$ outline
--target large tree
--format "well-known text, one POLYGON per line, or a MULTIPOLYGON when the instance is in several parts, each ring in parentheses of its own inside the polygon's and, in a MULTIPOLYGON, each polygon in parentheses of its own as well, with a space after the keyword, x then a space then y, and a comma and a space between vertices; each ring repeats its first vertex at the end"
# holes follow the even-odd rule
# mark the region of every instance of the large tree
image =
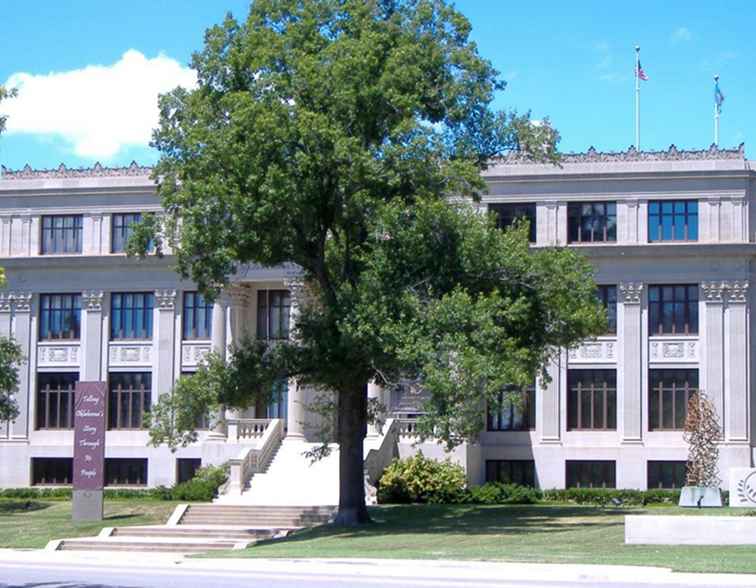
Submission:
POLYGON ((486 404, 495 406, 505 384, 528 384, 558 350, 600 331, 603 321, 588 263, 568 249, 530 249, 525 225, 503 233, 473 205, 486 188, 480 172, 494 159, 510 151, 539 160, 556 161, 556 134, 548 124, 532 125, 527 116, 493 111, 492 100, 505 84, 469 38, 471 24, 444 0, 255 0, 245 23, 231 17, 206 32, 204 48, 192 57, 199 83, 195 90, 178 89, 160 98, 160 122, 153 143, 162 156, 154 171, 166 217, 145 222, 131 243, 132 252, 142 250, 149 238, 171 242, 179 270, 212 296, 245 263, 298 265, 304 285, 296 294, 300 304, 291 341, 271 347, 247 340, 235 350, 229 366, 215 358, 192 380, 180 382, 172 396, 166 396, 153 412, 153 441, 176 443, 193 439, 191 428, 208 406, 246 407, 265 397, 272 381, 283 376, 335 393, 336 439, 340 448, 340 501, 337 523, 354 524, 369 520, 364 500, 363 443, 369 414, 365 383, 375 380, 388 386, 408 377, 431 394, 422 427, 451 446, 474 436, 483 428, 486 404))

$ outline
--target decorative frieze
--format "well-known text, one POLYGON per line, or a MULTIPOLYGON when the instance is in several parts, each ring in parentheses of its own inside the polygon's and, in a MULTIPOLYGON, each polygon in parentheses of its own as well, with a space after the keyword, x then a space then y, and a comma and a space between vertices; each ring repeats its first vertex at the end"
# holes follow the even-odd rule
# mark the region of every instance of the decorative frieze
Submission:
POLYGON ((37 365, 40 367, 78 367, 80 358, 79 347, 79 343, 75 344, 57 344, 53 345, 47 344, 39 344, 37 347, 37 365))
POLYGON ((577 347, 573 348, 568 351, 568 356, 570 363, 614 363, 617 361, 616 356, 616 340, 604 340, 588 341, 583 343, 577 347))
POLYGON ((109 365, 113 367, 146 366, 151 365, 152 353, 152 343, 135 344, 109 343, 109 365))
POLYGON ((637 282, 620 282, 618 290, 619 300, 624 304, 640 304, 642 296, 643 287, 643 283, 637 282))
POLYGON ((92 312, 98 312, 102 311, 102 305, 104 297, 104 292, 101 290, 87 290, 82 293, 82 309, 92 312))
MULTIPOLYGON (((602 163, 625 162, 662 161, 689 161, 712 160, 745 160, 744 145, 742 142, 736 149, 721 149, 713 143, 708 149, 696 150, 678 149, 673 143, 667 150, 653 151, 641 151, 632 146, 627 151, 611 152, 600 152, 591 146, 586 152, 578 153, 568 153, 560 154, 560 163, 602 163)), ((505 164, 523 164, 536 163, 532 158, 520 152, 513 152, 498 160, 505 164)))
POLYGON ((667 362, 671 363, 684 362, 699 362, 699 343, 698 339, 656 339, 652 338, 649 342, 649 359, 651 363, 660 362, 667 362))
POLYGON ((726 280, 724 281, 709 281, 701 283, 701 288, 704 293, 704 300, 709 303, 720 303, 727 302, 732 304, 743 303, 747 302, 747 298, 749 282, 745 280, 726 280))
POLYGON ((724 294, 727 286, 725 281, 703 281, 700 286, 704 294, 704 300, 708 303, 720 303, 724 302, 724 294))
POLYGON ((13 291, 8 294, 9 297, 16 312, 30 312, 33 296, 31 292, 13 291))
POLYGON ((56 169, 33 169, 28 163, 20 170, 12 170, 1 165, 3 179, 8 180, 31 179, 57 179, 80 178, 116 177, 131 176, 150 176, 153 167, 140 166, 134 160, 128 167, 110 167, 102 166, 98 161, 94 166, 87 168, 67 168, 62 162, 56 169))
POLYGON ((155 298, 158 310, 175 310, 175 306, 177 293, 175 289, 164 289, 155 291, 155 298))
POLYGON ((195 367, 200 364, 211 350, 211 343, 182 343, 182 367, 195 367))
POLYGON ((0 293, 0 312, 10 312, 12 305, 12 300, 9 293, 0 293))
POLYGON ((727 299, 729 303, 747 303, 747 298, 749 285, 749 281, 733 281, 728 283, 727 294, 727 299))

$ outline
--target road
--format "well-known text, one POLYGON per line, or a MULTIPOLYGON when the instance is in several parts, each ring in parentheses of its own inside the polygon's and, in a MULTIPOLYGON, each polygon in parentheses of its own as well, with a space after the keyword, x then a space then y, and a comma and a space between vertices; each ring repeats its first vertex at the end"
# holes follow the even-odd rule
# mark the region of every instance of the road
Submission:
POLYGON ((515 588, 672 588, 740 586, 755 586, 753 576, 674 574, 665 569, 594 566, 550 566, 461 562, 409 562, 370 560, 242 560, 233 559, 205 560, 176 558, 171 560, 152 559, 131 554, 108 554, 106 563, 104 555, 88 564, 82 557, 66 560, 53 553, 42 559, 39 551, 33 558, 19 551, 15 561, 7 558, 8 552, 0 560, 0 588, 204 588, 246 588, 253 586, 268 588, 515 588))

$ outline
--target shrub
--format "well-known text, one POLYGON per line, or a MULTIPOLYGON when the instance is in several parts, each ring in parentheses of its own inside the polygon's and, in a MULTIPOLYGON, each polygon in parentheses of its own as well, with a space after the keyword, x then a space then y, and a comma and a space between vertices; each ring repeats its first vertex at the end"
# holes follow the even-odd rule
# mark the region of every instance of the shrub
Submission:
POLYGON ((512 484, 507 484, 496 482, 488 482, 481 486, 473 487, 469 490, 468 498, 468 502, 475 504, 535 504, 541 500, 541 492, 534 488, 512 484))
POLYGON ((573 488, 567 489, 556 489, 543 491, 543 499, 552 502, 565 502, 603 506, 611 504, 613 499, 621 501, 622 505, 631 506, 641 506, 651 504, 676 504, 679 500, 680 490, 653 489, 644 491, 632 489, 573 488))
POLYGON ((166 493, 170 493, 171 499, 183 501, 211 501, 217 494, 219 488, 224 484, 227 479, 227 468, 224 466, 207 466, 198 469, 192 479, 182 483, 178 484, 171 489, 163 489, 162 492, 166 493))
POLYGON ((449 460, 439 461, 425 457, 421 451, 417 454, 404 460, 395 460, 387 467, 379 481, 378 488, 378 502, 383 503, 426 503, 443 504, 466 502, 466 476, 463 468, 449 460))

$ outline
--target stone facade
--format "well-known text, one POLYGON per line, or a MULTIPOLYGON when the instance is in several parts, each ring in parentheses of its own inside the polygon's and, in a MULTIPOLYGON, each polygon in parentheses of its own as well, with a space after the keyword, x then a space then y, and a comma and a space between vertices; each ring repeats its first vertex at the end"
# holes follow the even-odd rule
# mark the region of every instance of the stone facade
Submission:
MULTIPOLYGON (((679 428, 656 426, 671 408, 660 401, 661 415, 654 412, 650 379, 662 373, 692 372, 718 408, 725 436, 721 448, 721 469, 754 465, 752 313, 753 260, 756 253, 756 176, 741 149, 686 152, 673 148, 664 152, 603 154, 594 151, 565 157, 561 166, 538 164, 512 157, 495 162, 483 173, 490 187, 479 206, 484 210, 515 203, 534 205, 535 247, 570 246, 581 250, 594 265, 597 284, 615 288, 616 331, 560 353, 549 367, 550 381, 535 383, 535 407, 528 427, 491 427, 452 456, 466 467, 471 481, 480 484, 498 467, 509 468, 514 461, 534 468, 534 482, 543 488, 563 487, 570 482, 567 463, 611 464, 616 487, 647 488, 653 463, 678 464, 688 455, 679 428), (570 417, 574 397, 570 382, 576 373, 613 374, 614 390, 601 427, 576 427, 570 417), (686 286, 699 294, 686 311, 698 325, 689 332, 651 332, 653 300, 660 287, 686 286), (649 220, 661 202, 696 201, 698 231, 695 239, 653 242, 649 220), (613 203, 617 237, 607 242, 572 242, 570 225, 576 202, 613 203)), ((38 426, 52 417, 42 413, 40 385, 54 374, 77 374, 81 380, 110 380, 114 374, 150 373, 152 402, 169 391, 181 373, 193 371, 211 349, 221 353, 246 333, 257 332, 259 292, 295 290, 295 268, 247 268, 212 307, 212 336, 205 339, 184 337, 185 294, 196 289, 173 272, 171 255, 138 261, 112 251, 115 215, 160 210, 148 169, 133 164, 125 168, 96 167, 89 170, 4 170, 0 183, 0 264, 8 273, 8 289, 0 294, 0 333, 14 335, 29 360, 22 368, 17 398, 21 412, 16 422, 0 424, 0 486, 26 486, 36 481, 32 459, 70 458, 73 430, 38 426), (112 338, 114 294, 149 293, 152 301, 150 339, 112 338), (43 335, 41 302, 46 294, 80 295, 80 336, 48 340, 43 335), (45 217, 81 214, 80 253, 44 253, 45 217)), ((287 437, 312 439, 315 423, 305 409, 313 394, 291 382, 280 406, 238 413, 227 410, 214 430, 201 432, 198 443, 172 453, 166 448, 148 447, 146 430, 117 427, 108 431, 106 458, 146 458, 146 485, 174 484, 182 460, 224 461, 238 454, 243 431, 253 431, 272 409, 288 418, 287 437)), ((401 427, 400 455, 413 452, 411 421, 401 427)), ((423 451, 441 456, 441 449, 425 443, 423 451)), ((591 403, 590 418, 602 411, 591 403)), ((403 416, 411 410, 398 401, 403 416)), ((370 389, 371 398, 384 392, 370 389)))

